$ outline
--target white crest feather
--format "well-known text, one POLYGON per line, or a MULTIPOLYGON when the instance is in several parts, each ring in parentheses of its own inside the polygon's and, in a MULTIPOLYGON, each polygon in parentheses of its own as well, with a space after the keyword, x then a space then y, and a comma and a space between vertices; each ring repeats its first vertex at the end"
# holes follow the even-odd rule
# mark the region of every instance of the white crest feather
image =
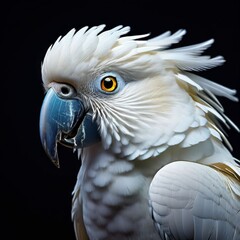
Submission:
POLYGON ((142 70, 142 65, 144 65, 146 74, 153 71, 159 72, 165 68, 179 69, 184 70, 202 70, 217 66, 223 63, 224 59, 220 56, 213 58, 206 56, 198 56, 213 43, 212 39, 202 43, 190 46, 167 50, 166 48, 173 44, 178 43, 186 32, 186 30, 180 30, 171 35, 170 30, 164 33, 148 40, 140 40, 150 35, 149 34, 130 36, 121 36, 126 34, 130 31, 130 27, 118 26, 110 30, 104 31, 105 25, 101 25, 93 28, 85 27, 76 32, 74 28, 63 37, 58 38, 56 42, 48 49, 42 65, 42 75, 45 86, 52 80, 68 78, 78 81, 86 76, 86 73, 91 73, 98 70, 104 70, 104 68, 111 68, 120 66, 123 71, 134 71, 134 73, 139 74, 139 70, 142 70), (135 67, 131 70, 127 67, 129 62, 135 67), (144 54, 149 57, 142 58, 144 54))
MULTIPOLYGON (((48 83, 55 80, 70 79, 75 82, 75 86, 100 72, 111 69, 118 70, 131 77, 131 81, 153 78, 156 81, 164 81, 158 86, 160 90, 167 86, 178 94, 171 83, 173 75, 178 83, 183 85, 183 88, 195 102, 195 107, 199 109, 205 113, 208 119, 211 130, 209 130, 212 135, 218 139, 220 135, 228 144, 218 120, 226 126, 231 126, 238 130, 237 126, 224 114, 224 110, 216 96, 221 96, 229 98, 230 100, 237 101, 235 96, 236 91, 223 86, 186 71, 198 71, 215 67, 224 63, 224 58, 221 56, 213 57, 201 55, 204 51, 211 46, 214 41, 213 39, 194 45, 171 49, 166 49, 181 40, 186 31, 182 29, 172 34, 168 31, 156 37, 148 39, 143 39, 150 35, 146 34, 131 36, 122 36, 130 32, 130 27, 124 27, 120 25, 112 29, 104 31, 105 25, 102 25, 90 28, 85 27, 76 32, 74 28, 63 37, 58 38, 56 42, 48 49, 42 65, 42 76, 45 87, 47 87, 48 83), (168 74, 169 83, 162 78, 168 74)), ((132 159, 141 154, 143 159, 151 153, 142 150, 136 153, 133 146, 130 147, 130 140, 123 136, 125 135, 135 140, 135 127, 134 123, 139 113, 145 117, 146 122, 142 121, 139 125, 151 125, 153 121, 143 109, 147 108, 144 97, 132 93, 133 98, 128 94, 125 100, 131 109, 127 109, 122 108, 121 99, 117 99, 115 106, 108 103, 92 99, 89 103, 95 106, 94 117, 100 116, 106 121, 99 124, 106 141, 106 146, 109 147, 112 143, 120 141, 124 146, 129 146, 128 152, 132 159), (140 103, 136 101, 140 98, 140 103), (133 111, 137 112, 129 115, 133 111)), ((202 121, 201 113, 198 117, 191 116, 185 117, 185 122, 180 124, 175 125, 175 133, 182 134, 177 137, 172 133, 159 136, 153 139, 152 146, 159 147, 150 150, 152 154, 155 155, 170 146, 182 142, 186 145, 187 140, 191 137, 184 133, 188 127, 194 128, 206 126, 206 122, 202 121)), ((159 108, 165 109, 164 103, 157 102, 156 107, 159 103, 159 108)), ((207 133, 197 140, 200 141, 207 138, 207 133)), ((166 121, 165 116, 159 121, 166 121)), ((153 109, 148 112, 154 114, 153 109)), ((162 101, 159 96, 157 101, 162 101)), ((166 94, 165 102, 168 99, 166 94)), ((116 144, 115 149, 119 150, 116 144)), ((193 111, 189 109, 189 114, 193 111)), ((192 130, 192 134, 196 132, 192 130)))

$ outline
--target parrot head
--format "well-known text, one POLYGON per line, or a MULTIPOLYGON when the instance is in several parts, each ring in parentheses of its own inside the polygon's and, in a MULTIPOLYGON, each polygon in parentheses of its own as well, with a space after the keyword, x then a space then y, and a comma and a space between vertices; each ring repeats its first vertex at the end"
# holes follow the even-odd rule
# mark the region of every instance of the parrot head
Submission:
POLYGON ((170 147, 185 144, 186 148, 187 137, 197 127, 202 127, 208 124, 208 129, 213 129, 207 133, 202 131, 202 138, 207 138, 211 134, 218 138, 221 133, 220 129, 215 126, 216 119, 227 121, 222 114, 219 114, 222 110, 214 95, 220 95, 235 100, 234 91, 193 74, 189 71, 198 71, 217 66, 223 63, 224 59, 220 56, 213 58, 199 55, 214 42, 211 40, 191 46, 172 49, 167 49, 170 45, 179 42, 186 31, 180 30, 173 34, 166 32, 159 36, 143 41, 149 34, 133 36, 122 36, 129 32, 131 28, 119 26, 104 32, 105 24, 91 28, 85 27, 76 32, 74 28, 63 37, 60 37, 48 50, 42 64, 42 78, 46 94, 40 114, 40 136, 42 144, 48 156, 59 167, 57 149, 58 143, 74 149, 81 149, 98 143, 102 144, 103 148, 130 160, 138 159, 143 160, 160 154, 170 147), (218 106, 218 112, 214 109, 218 106), (203 119, 207 119, 207 123, 203 119))

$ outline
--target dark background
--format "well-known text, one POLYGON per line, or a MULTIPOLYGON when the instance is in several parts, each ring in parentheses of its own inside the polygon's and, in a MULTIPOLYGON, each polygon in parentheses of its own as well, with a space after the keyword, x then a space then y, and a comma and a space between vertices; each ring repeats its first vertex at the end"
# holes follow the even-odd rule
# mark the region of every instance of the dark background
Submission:
MULTIPOLYGON (((177 4, 171 1, 150 1, 130 2, 115 1, 96 4, 92 1, 66 1, 54 3, 45 1, 17 2, 9 1, 8 5, 2 6, 1 34, 1 153, 0 178, 1 182, 0 202, 1 230, 2 239, 70 239, 74 239, 73 226, 71 220, 71 195, 75 182, 80 163, 70 150, 60 148, 61 168, 57 169, 47 158, 40 143, 38 125, 40 109, 44 94, 41 82, 41 63, 47 49, 60 35, 65 35, 72 27, 79 29, 86 25, 92 26, 106 23, 108 29, 120 24, 132 26, 131 34, 142 34, 150 32, 154 36, 168 30, 175 31, 183 27, 187 30, 187 34, 178 46, 193 44, 213 38, 215 39, 215 44, 206 52, 213 56, 221 54, 226 58, 226 64, 199 74, 217 82, 238 90, 239 98, 239 9, 237 1, 217 1, 216 5, 211 6, 203 1, 191 1, 189 5, 181 1, 177 4)), ((240 122, 240 104, 220 98, 224 106, 226 114, 239 126, 240 122)), ((234 148, 234 156, 240 158, 238 137, 239 133, 227 130, 230 141, 234 148)))

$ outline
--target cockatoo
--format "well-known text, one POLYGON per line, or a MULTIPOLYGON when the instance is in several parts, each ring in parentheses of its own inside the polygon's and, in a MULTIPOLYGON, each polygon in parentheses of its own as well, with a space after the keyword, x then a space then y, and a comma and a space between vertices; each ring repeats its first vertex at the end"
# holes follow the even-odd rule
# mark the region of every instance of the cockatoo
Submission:
POLYGON ((77 151, 82 163, 73 193, 72 212, 73 223, 77 240, 89 239, 93 240, 112 239, 205 239, 240 240, 240 174, 239 161, 231 155, 231 146, 224 133, 223 127, 233 127, 238 130, 237 126, 224 114, 223 107, 215 96, 221 96, 237 102, 236 91, 192 73, 215 67, 224 63, 222 55, 213 58, 200 54, 213 43, 213 39, 194 45, 177 48, 168 48, 173 44, 178 43, 186 31, 180 30, 172 34, 168 31, 154 38, 145 39, 150 35, 122 36, 130 32, 130 27, 118 26, 109 30, 104 30, 105 24, 89 28, 84 27, 78 31, 72 29, 64 37, 60 37, 47 51, 42 64, 42 79, 46 94, 40 113, 40 134, 42 145, 50 159, 59 167, 57 148, 59 143, 77 151))

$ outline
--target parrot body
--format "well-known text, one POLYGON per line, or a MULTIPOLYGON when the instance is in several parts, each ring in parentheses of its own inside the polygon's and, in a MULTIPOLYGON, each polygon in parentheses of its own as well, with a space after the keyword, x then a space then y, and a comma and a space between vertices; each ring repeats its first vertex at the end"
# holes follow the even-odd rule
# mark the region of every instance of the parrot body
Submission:
POLYGON ((179 42, 185 31, 181 30, 172 35, 168 32, 149 40, 138 40, 149 35, 120 37, 130 31, 128 27, 124 28, 120 26, 110 30, 102 32, 104 25, 88 29, 83 28, 77 32, 72 30, 48 49, 42 67, 43 83, 48 92, 42 108, 40 122, 40 133, 43 145, 49 157, 58 167, 57 143, 77 149, 82 162, 74 190, 72 216, 77 239, 220 239, 240 239, 240 166, 226 147, 232 148, 223 132, 221 125, 231 126, 239 130, 224 113, 223 108, 215 96, 224 96, 236 102, 235 91, 189 72, 202 70, 222 64, 225 60, 220 56, 213 58, 199 55, 212 44, 213 40, 191 46, 174 49, 166 49, 172 44, 179 42))

